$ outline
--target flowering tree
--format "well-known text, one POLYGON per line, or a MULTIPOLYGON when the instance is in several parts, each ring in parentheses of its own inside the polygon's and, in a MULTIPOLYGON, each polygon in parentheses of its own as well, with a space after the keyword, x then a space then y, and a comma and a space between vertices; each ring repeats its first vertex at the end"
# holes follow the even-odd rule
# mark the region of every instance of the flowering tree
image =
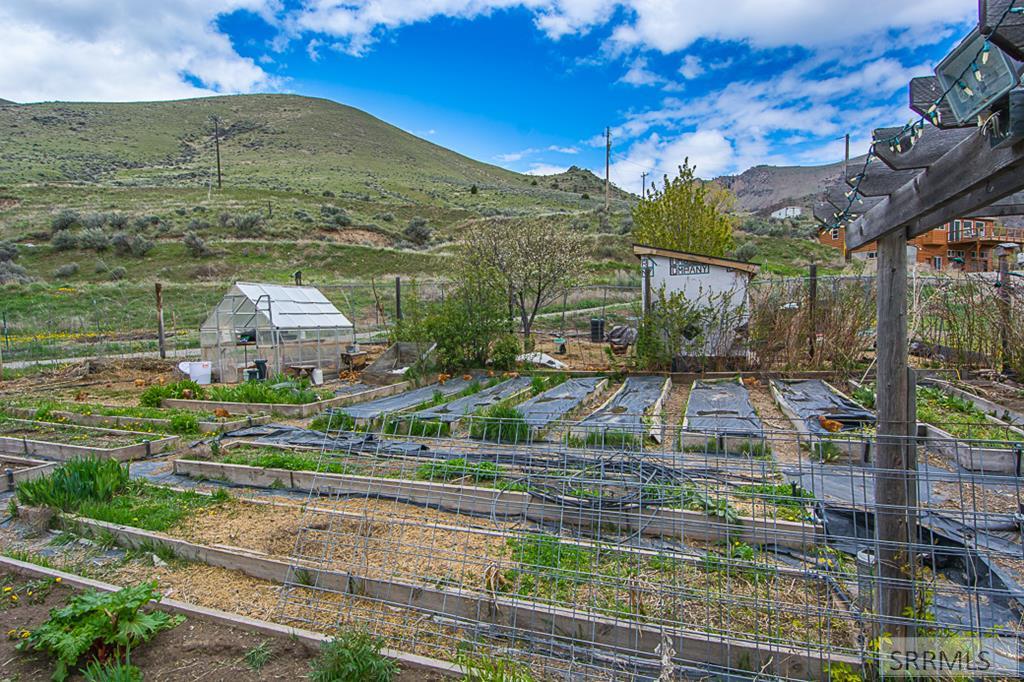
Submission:
POLYGON ((732 204, 732 198, 728 191, 713 183, 706 182, 696 177, 687 159, 679 169, 679 175, 674 179, 664 176, 664 186, 659 189, 655 184, 633 210, 633 242, 648 246, 713 256, 722 256, 733 248, 733 221, 727 213, 732 204))
POLYGON ((516 218, 507 220, 488 221, 477 224, 467 233, 460 255, 464 262, 482 268, 481 284, 498 288, 508 300, 510 317, 519 316, 524 338, 528 338, 539 310, 558 299, 566 289, 576 283, 582 264, 584 252, 582 242, 562 225, 548 218, 516 218))

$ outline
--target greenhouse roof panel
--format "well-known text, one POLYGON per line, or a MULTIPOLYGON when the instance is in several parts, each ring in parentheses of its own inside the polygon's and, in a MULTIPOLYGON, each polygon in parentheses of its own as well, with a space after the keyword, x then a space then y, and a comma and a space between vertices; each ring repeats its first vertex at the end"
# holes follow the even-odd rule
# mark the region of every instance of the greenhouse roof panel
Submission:
POLYGON ((291 286, 272 284, 238 282, 235 287, 252 302, 258 311, 266 313, 269 307, 270 316, 274 326, 281 329, 351 328, 352 324, 316 287, 291 286))

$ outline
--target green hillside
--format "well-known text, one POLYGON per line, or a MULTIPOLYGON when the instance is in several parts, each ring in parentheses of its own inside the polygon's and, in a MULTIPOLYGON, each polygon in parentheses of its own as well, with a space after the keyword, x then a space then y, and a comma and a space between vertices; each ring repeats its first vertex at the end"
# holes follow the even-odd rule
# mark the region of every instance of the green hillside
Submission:
POLYGON ((81 182, 123 186, 205 187, 215 180, 214 116, 220 120, 222 170, 225 188, 255 188, 286 192, 330 193, 357 198, 449 206, 473 206, 466 196, 472 187, 512 194, 523 194, 527 204, 576 207, 571 192, 551 191, 529 177, 471 159, 409 134, 360 110, 327 100, 289 95, 246 95, 145 103, 45 103, 6 107, 0 112, 0 126, 6 133, 0 140, 0 186, 32 182, 81 182))

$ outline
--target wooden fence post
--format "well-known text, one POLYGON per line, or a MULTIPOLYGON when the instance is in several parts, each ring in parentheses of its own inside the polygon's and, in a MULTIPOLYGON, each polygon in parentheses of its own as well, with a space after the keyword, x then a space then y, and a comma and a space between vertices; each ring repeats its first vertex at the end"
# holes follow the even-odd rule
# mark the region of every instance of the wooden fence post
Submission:
POLYGON ((916 414, 911 414, 912 404, 908 359, 907 318, 907 230, 900 228, 879 239, 878 259, 877 332, 877 452, 875 468, 875 504, 876 512, 877 570, 876 599, 878 620, 875 636, 886 633, 894 637, 906 636, 905 609, 913 603, 912 564, 914 560, 912 545, 916 537, 916 522, 911 508, 916 502, 916 460, 909 436, 916 435, 916 414))
POLYGON ((158 333, 158 345, 159 357, 166 360, 165 328, 164 323, 162 291, 162 284, 158 282, 155 284, 156 306, 158 333))
POLYGON ((811 263, 809 267, 808 303, 809 331, 809 357, 812 362, 815 357, 816 335, 816 305, 818 280, 817 273, 817 263, 811 263))
POLYGON ((396 320, 402 320, 401 293, 401 280, 400 276, 396 276, 395 280, 396 314, 396 320))

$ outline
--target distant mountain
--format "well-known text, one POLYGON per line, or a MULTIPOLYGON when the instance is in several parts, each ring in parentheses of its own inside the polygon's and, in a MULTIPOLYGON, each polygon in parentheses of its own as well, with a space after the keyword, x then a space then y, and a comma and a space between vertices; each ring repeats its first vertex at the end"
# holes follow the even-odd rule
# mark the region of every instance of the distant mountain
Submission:
MULTIPOLYGON (((589 170, 574 165, 562 173, 537 177, 553 189, 557 189, 578 194, 587 194, 593 198, 604 196, 605 181, 589 170)), ((633 195, 611 184, 611 198, 616 199, 629 199, 633 195)))
POLYGON ((17 103, 12 101, 1 98, 0 99, 0 106, 16 105, 17 103))
MULTIPOLYGON (((736 209, 765 214, 782 207, 793 205, 810 209, 827 187, 841 178, 843 163, 820 166, 755 166, 738 175, 721 177, 716 180, 732 191, 736 198, 736 209)), ((860 158, 852 160, 851 164, 864 161, 860 158)))

